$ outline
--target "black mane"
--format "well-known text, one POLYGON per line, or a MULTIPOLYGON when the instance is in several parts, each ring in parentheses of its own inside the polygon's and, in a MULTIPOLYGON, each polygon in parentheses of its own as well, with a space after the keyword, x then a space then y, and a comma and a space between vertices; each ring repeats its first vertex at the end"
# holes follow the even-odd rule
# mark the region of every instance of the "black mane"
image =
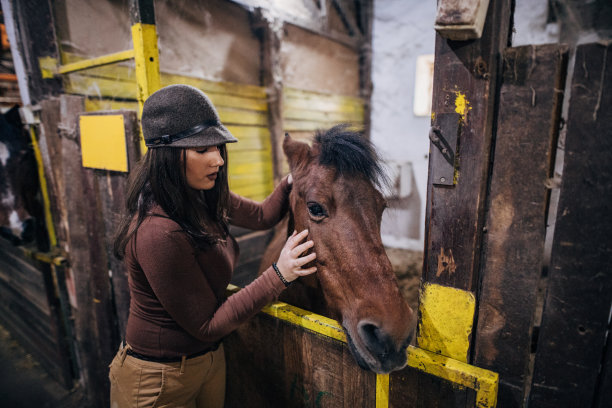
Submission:
POLYGON ((319 164, 334 167, 337 171, 339 175, 354 175, 361 174, 374 184, 380 188, 388 185, 388 178, 383 168, 380 163, 380 158, 373 144, 363 136, 361 132, 350 130, 347 124, 337 125, 326 131, 318 131, 315 135, 314 141, 320 145, 319 164))

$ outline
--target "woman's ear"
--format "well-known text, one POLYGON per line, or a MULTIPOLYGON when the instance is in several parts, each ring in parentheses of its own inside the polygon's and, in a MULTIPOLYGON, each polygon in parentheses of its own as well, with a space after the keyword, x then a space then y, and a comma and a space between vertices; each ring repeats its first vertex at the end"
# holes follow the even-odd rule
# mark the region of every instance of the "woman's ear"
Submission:
POLYGON ((287 158, 290 169, 293 174, 297 169, 298 169, 308 164, 311 159, 311 150, 308 144, 300 141, 294 140, 290 137, 289 133, 286 133, 283 143, 283 150, 287 158))

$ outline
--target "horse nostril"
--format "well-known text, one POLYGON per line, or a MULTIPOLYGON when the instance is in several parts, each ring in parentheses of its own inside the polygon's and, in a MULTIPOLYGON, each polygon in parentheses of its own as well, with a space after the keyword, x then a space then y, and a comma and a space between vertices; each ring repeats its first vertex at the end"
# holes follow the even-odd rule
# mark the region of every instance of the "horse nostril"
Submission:
POLYGON ((379 327, 374 324, 368 323, 363 323, 359 325, 359 330, 362 338, 366 346, 372 353, 383 357, 388 355, 391 350, 391 344, 389 336, 382 331, 379 327))

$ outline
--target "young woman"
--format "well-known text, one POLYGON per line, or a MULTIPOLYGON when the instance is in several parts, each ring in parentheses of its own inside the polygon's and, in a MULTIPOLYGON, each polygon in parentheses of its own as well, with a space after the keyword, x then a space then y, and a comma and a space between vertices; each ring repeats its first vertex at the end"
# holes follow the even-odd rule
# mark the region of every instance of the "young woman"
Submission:
POLYGON ((155 92, 144 104, 141 124, 148 151, 130 177, 127 202, 127 215, 120 226, 115 242, 115 255, 124 259, 128 273, 131 301, 126 333, 126 344, 122 345, 110 366, 111 407, 179 406, 184 407, 223 407, 225 392, 225 360, 221 339, 273 300, 296 278, 315 272, 315 267, 301 268, 316 258, 314 253, 303 256, 313 245, 312 241, 305 241, 308 231, 293 234, 287 241, 278 261, 244 289, 226 299, 224 294, 240 250, 228 229, 228 224, 254 229, 269 229, 282 218, 288 207, 288 194, 291 188, 291 175, 285 178, 264 202, 257 203, 230 192, 227 179, 227 154, 225 144, 237 141, 221 123, 214 107, 206 95, 195 88, 184 85, 172 85, 155 92))

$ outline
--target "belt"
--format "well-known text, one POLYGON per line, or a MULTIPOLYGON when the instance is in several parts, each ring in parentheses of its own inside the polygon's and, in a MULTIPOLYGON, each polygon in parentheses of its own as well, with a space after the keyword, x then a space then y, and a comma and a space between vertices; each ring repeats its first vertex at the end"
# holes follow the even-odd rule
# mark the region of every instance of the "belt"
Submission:
POLYGON ((214 351, 218 349, 220 343, 218 343, 213 346, 209 348, 202 351, 191 354, 186 356, 170 357, 154 357, 141 354, 134 351, 130 348, 127 347, 126 354, 138 359, 146 361, 161 363, 169 363, 182 362, 183 358, 188 359, 194 358, 205 354, 209 352, 214 351))

